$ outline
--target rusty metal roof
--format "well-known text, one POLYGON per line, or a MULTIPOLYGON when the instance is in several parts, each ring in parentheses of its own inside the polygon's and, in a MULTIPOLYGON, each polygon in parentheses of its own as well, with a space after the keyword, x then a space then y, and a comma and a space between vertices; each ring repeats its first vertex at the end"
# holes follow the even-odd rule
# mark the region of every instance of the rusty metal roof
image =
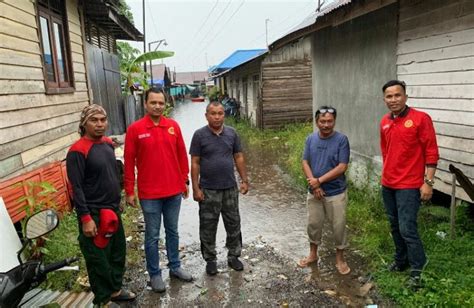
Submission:
POLYGON ((92 292, 82 292, 78 293, 65 291, 66 292, 62 292, 49 290, 38 289, 34 289, 26 293, 21 302, 19 307, 41 307, 48 304, 57 303, 61 307, 93 307, 93 303, 92 303, 94 296, 92 292))

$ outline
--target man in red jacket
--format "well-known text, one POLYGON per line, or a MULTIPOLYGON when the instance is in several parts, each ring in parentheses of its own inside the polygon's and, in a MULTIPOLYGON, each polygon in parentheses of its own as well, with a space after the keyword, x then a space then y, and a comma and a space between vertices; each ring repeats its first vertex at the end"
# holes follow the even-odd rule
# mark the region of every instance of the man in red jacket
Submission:
POLYGON ((394 262, 388 267, 390 271, 403 271, 411 267, 411 271, 409 283, 413 288, 419 288, 421 284, 421 272, 427 263, 427 259, 417 229, 417 215, 422 200, 428 200, 432 197, 435 172, 439 156, 435 133, 432 121, 429 115, 406 105, 407 98, 405 82, 397 80, 391 80, 383 86, 384 101, 390 112, 383 117, 380 123, 381 150, 383 158, 382 183, 382 194, 385 208, 391 227, 391 231, 395 246, 394 262))
POLYGON ((162 216, 166 235, 166 248, 170 271, 170 276, 186 281, 192 281, 193 277, 181 268, 179 253, 178 221, 182 196, 187 199, 189 181, 188 177, 189 169, 187 154, 180 128, 177 122, 163 116, 166 104, 166 96, 162 89, 152 88, 145 93, 145 107, 147 115, 129 126, 126 134, 124 155, 125 163, 125 174, 124 181, 127 203, 134 205, 135 165, 137 169, 138 194, 145 221, 145 249, 147 268, 150 278, 152 291, 163 292, 167 289, 162 279, 159 258, 158 244, 162 216))

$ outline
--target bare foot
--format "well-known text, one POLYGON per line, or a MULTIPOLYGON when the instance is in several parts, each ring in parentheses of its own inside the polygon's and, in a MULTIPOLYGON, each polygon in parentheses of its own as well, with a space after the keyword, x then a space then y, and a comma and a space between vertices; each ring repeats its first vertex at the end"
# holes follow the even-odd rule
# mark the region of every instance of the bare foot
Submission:
POLYGON ((350 267, 348 266, 346 262, 342 262, 338 264, 336 264, 336 267, 338 271, 341 275, 346 275, 350 273, 351 271, 350 267))
POLYGON ((298 261, 297 264, 298 266, 303 268, 306 267, 307 267, 314 263, 317 263, 318 259, 318 256, 314 257, 308 256, 310 257, 306 257, 298 261))

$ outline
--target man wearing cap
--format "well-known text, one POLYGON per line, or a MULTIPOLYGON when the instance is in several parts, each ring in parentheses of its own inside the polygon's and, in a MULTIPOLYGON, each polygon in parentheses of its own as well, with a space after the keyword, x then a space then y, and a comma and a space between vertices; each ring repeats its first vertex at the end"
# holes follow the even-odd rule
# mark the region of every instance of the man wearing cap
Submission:
POLYGON ((302 167, 308 183, 307 205, 308 211, 308 222, 307 229, 310 245, 310 254, 298 262, 299 267, 305 267, 318 262, 318 247, 321 243, 323 225, 326 217, 330 223, 333 233, 336 251, 336 270, 343 275, 350 274, 350 269, 344 258, 344 250, 347 245, 346 211, 348 199, 347 194, 347 183, 344 174, 348 167, 350 152, 349 142, 347 136, 334 130, 337 113, 336 108, 329 106, 322 106, 315 113, 315 120, 318 131, 309 135, 306 140, 303 156, 302 167))
POLYGON ((166 96, 161 88, 151 88, 145 92, 145 107, 147 115, 129 126, 126 134, 124 155, 125 161, 125 176, 124 180, 127 202, 133 206, 135 197, 135 166, 137 170, 138 195, 145 222, 145 244, 146 264, 152 290, 156 292, 163 292, 167 289, 162 278, 160 265, 158 243, 159 243, 161 222, 162 216, 166 237, 166 249, 170 276, 188 282, 192 281, 193 277, 182 269, 179 254, 179 245, 178 222, 182 197, 187 198, 189 182, 188 178, 189 168, 185 146, 179 125, 176 121, 163 116, 166 104, 166 96))
POLYGON ((84 108, 81 114, 79 129, 80 139, 71 146, 67 155, 66 162, 68 178, 72 187, 73 195, 73 204, 79 220, 79 234, 78 239, 86 264, 91 288, 95 296, 93 303, 100 306, 111 301, 127 301, 135 299, 136 295, 122 288, 122 281, 125 269, 126 245, 123 227, 120 216, 121 189, 112 140, 104 136, 107 128, 107 114, 101 106, 93 104, 84 108))
POLYGON ((409 286, 415 289, 421 287, 421 273, 427 261, 422 242, 419 236, 417 228, 417 216, 422 200, 429 200, 433 193, 434 178, 439 157, 435 131, 430 116, 423 112, 407 106, 406 84, 402 81, 390 80, 382 87, 383 93, 383 99, 390 112, 383 117, 380 123, 380 138, 383 161, 382 178, 382 197, 391 228, 391 232, 395 247, 394 261, 389 266, 388 270, 402 272, 411 267, 409 286))

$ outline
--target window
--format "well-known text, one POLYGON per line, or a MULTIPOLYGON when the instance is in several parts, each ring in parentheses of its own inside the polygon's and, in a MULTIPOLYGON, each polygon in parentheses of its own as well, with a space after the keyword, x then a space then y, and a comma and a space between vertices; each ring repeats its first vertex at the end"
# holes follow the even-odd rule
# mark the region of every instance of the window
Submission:
POLYGON ((68 33, 67 32, 65 13, 65 6, 64 1, 58 0, 38 0, 38 11, 40 39, 42 50, 44 71, 46 87, 48 93, 61 93, 73 91, 72 72, 70 59, 68 33))

